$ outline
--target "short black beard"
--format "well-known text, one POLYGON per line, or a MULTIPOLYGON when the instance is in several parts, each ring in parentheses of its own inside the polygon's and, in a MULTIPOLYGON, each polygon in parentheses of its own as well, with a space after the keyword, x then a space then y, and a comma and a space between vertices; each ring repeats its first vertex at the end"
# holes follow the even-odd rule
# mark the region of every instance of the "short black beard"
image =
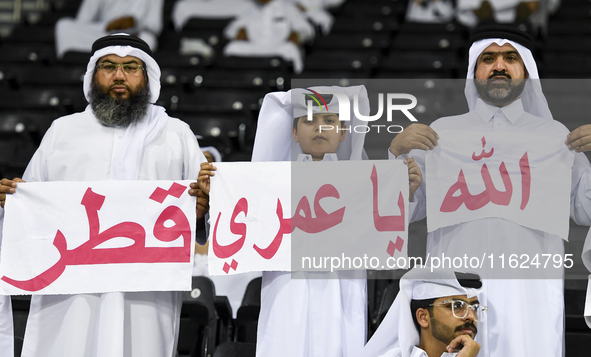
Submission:
POLYGON ((118 127, 125 128, 134 123, 142 121, 147 113, 150 102, 150 93, 148 85, 131 93, 128 99, 116 98, 111 97, 109 93, 104 91, 99 85, 93 82, 89 95, 91 108, 96 117, 102 125, 109 127, 118 127))
POLYGON ((473 321, 465 321, 467 322, 455 328, 455 329, 442 323, 435 318, 431 318, 432 332, 433 337, 445 344, 449 344, 455 337, 455 331, 460 331, 464 329, 472 328, 474 333, 474 338, 478 332, 476 326, 473 321))
POLYGON ((524 88, 526 81, 526 79, 517 78, 513 79, 503 71, 499 72, 495 71, 488 79, 475 79, 474 83, 481 99, 489 104, 501 107, 505 106, 515 101, 521 94, 524 88), (496 76, 504 76, 507 78, 507 82, 503 83, 493 82, 492 78, 496 76))
POLYGON ((449 344, 455 337, 453 328, 442 323, 435 318, 430 318, 432 330, 432 334, 434 338, 445 344, 449 344))

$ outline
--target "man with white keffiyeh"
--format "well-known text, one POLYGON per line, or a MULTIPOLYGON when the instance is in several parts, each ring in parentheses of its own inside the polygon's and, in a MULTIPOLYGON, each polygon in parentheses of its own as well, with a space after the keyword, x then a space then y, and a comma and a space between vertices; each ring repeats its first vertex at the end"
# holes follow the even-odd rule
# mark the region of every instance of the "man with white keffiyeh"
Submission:
POLYGON ((482 282, 477 274, 458 272, 448 269, 433 269, 427 266, 416 266, 400 278, 400 291, 377 330, 361 352, 361 357, 474 357, 479 355, 480 346, 474 339, 487 315, 488 307, 481 305, 479 299, 482 288, 482 282))
MULTIPOLYGON (((424 178, 422 186, 416 191, 411 205, 417 205, 410 222, 424 218, 426 214, 426 189, 425 152, 438 145, 438 130, 519 133, 523 135, 555 133, 563 133, 567 148, 576 152, 572 169, 572 184, 570 188, 571 217, 577 224, 591 225, 591 203, 588 197, 591 189, 591 165, 582 152, 589 149, 583 145, 591 141, 581 127, 570 134, 566 127, 553 119, 540 83, 536 63, 531 52, 532 44, 531 37, 518 29, 503 25, 490 25, 475 29, 470 40, 469 61, 465 92, 470 111, 465 114, 438 119, 429 126, 418 124, 410 125, 391 142, 390 157, 404 158, 413 157, 421 168, 424 178)), ((498 279, 500 272, 489 267, 486 273, 479 272, 486 282, 480 302, 494 310, 487 323, 487 333, 480 333, 476 340, 483 346, 479 356, 544 356, 549 357, 562 356, 564 351, 564 284, 562 280, 563 269, 552 277, 517 279, 513 277, 498 279)), ((483 253, 497 255, 511 253, 524 247, 530 256, 552 254, 564 255, 564 242, 559 236, 523 226, 496 216, 435 229, 427 235, 427 253, 431 255, 461 256, 465 254, 470 257, 483 253)), ((518 274, 525 274, 524 268, 518 274)))
MULTIPOLYGON (((83 84, 84 93, 90 104, 85 111, 57 119, 53 123, 30 162, 22 178, 27 181, 168 180, 197 180, 200 163, 206 161, 192 132, 187 124, 166 114, 164 108, 154 105, 160 93, 160 68, 152 57, 150 47, 142 39, 124 34, 104 36, 94 42, 83 84)), ((156 292, 117 292, 98 294, 58 295, 33 295, 21 356, 76 357, 175 357, 180 320, 181 292, 160 291, 156 292)), ((0 203, 4 206, 6 195, 16 192, 18 180, 2 179, 0 187, 0 203)), ((208 201, 193 184, 189 194, 197 197, 197 217, 202 218, 207 211, 208 201)), ((3 219, 4 209, 0 213, 0 227, 3 219)))

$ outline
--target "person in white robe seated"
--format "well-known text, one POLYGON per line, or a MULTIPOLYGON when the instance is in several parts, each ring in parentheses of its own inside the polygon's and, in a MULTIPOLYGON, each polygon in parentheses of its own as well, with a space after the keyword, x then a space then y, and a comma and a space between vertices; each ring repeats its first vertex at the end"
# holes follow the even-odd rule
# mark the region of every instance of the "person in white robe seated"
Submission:
MULTIPOLYGON (((195 136, 187 124, 166 114, 164 108, 154 105, 160 93, 160 70, 147 43, 136 37, 125 34, 117 34, 103 37, 94 42, 83 83, 83 90, 89 104, 85 111, 56 119, 48 130, 24 173, 23 179, 28 182, 67 181, 147 180, 197 180, 200 163, 206 161, 195 136)), ((154 292, 117 292, 68 295, 36 295, 32 296, 22 352, 22 357, 175 357, 178 338, 182 297, 180 291, 158 291, 154 292)), ((187 193, 197 197, 197 219, 202 219, 208 209, 208 198, 202 194, 194 182, 187 193)), ((11 180, 3 178, 0 187, 0 203, 3 208, 7 194, 16 193, 19 178, 11 180)), ((1 229, 4 210, 2 208, 0 219, 1 229)))
MULTIPOLYGON (((535 13, 540 7, 540 0, 458 0, 456 5, 458 21, 466 26, 473 27, 480 23, 494 22, 499 23, 513 23, 517 21, 522 22, 528 21, 531 15, 535 13)), ((558 5, 559 0, 551 0, 545 4, 550 10, 555 9, 558 5)))
POLYGON ((453 20, 456 12, 455 13, 454 3, 450 0, 409 0, 405 17, 407 22, 434 23, 447 23, 453 20))
POLYGON ((61 18, 56 24, 55 30, 56 54, 59 60, 67 51, 88 52, 91 44, 99 38, 114 33, 126 33, 137 36, 146 42, 153 52, 157 49, 158 39, 163 27, 163 8, 164 0, 83 0, 78 11, 76 18, 61 18))
POLYGON ((231 40, 224 49, 224 56, 262 57, 277 56, 293 63, 294 73, 300 73, 303 69, 303 50, 301 46, 312 39, 315 32, 313 27, 307 20, 302 12, 292 4, 282 0, 252 0, 254 5, 229 24, 224 31, 225 37, 231 40))
POLYGON ((372 337, 359 356, 366 357, 479 357, 480 344, 475 341, 479 325, 483 326, 486 319, 488 307, 481 305, 478 296, 481 291, 482 283, 477 274, 457 272, 447 269, 436 269, 432 272, 430 267, 417 266, 400 278, 400 291, 385 317, 372 337))
POLYGON ((307 19, 311 22, 316 26, 320 27, 322 34, 327 36, 330 32, 334 23, 334 17, 327 11, 327 7, 330 7, 330 3, 325 0, 285 0, 295 5, 299 9, 303 12, 307 19))

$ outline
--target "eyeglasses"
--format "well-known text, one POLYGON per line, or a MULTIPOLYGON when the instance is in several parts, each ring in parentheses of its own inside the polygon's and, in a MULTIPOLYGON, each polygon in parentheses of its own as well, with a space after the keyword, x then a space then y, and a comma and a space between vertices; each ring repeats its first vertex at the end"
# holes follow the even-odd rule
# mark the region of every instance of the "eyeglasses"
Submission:
POLYGON ((441 302, 428 305, 430 306, 451 304, 452 312, 455 317, 460 319, 464 319, 467 315, 470 308, 473 313, 475 321, 483 322, 486 318, 488 307, 482 306, 478 303, 473 304, 469 304, 462 300, 458 300, 452 299, 441 302))
POLYGON ((119 66, 122 70, 126 75, 137 75, 142 72, 139 70, 146 70, 142 66, 136 63, 127 63, 119 64, 107 62, 99 63, 96 67, 103 72, 107 74, 112 74, 116 72, 119 66))

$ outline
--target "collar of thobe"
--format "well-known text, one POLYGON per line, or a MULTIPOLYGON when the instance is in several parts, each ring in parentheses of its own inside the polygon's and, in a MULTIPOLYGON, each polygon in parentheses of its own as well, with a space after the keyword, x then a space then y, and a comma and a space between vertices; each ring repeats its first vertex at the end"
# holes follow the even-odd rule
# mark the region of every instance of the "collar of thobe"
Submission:
POLYGON ((482 99, 478 98, 475 108, 475 112, 487 123, 498 113, 505 117, 513 126, 524 112, 523 104, 520 98, 516 100, 510 104, 502 108, 485 103, 482 99))
MULTIPOLYGON (((423 350, 420 348, 416 346, 414 346, 411 357, 428 357, 427 353, 423 350)), ((451 353, 445 352, 439 357, 454 357, 458 355, 458 353, 451 353)))
MULTIPOLYGON (((144 150, 152 141, 159 137, 168 120, 168 116, 163 108, 158 106, 149 105, 147 116, 142 121, 132 124, 126 128, 122 138, 113 149, 111 159, 110 180, 137 180, 139 176, 144 150)), ((86 108, 85 112, 94 117, 90 105, 86 108)))
MULTIPOLYGON (((338 161, 338 158, 336 153, 325 153, 325 154, 322 161, 338 161)), ((313 161, 313 159, 311 155, 307 154, 299 154, 297 159, 298 163, 300 161, 302 162, 313 161)))

